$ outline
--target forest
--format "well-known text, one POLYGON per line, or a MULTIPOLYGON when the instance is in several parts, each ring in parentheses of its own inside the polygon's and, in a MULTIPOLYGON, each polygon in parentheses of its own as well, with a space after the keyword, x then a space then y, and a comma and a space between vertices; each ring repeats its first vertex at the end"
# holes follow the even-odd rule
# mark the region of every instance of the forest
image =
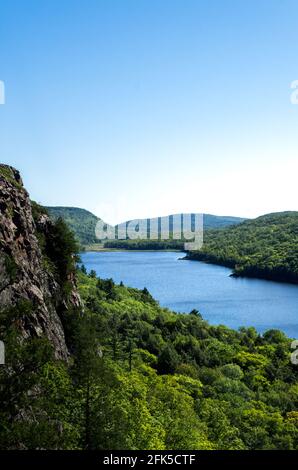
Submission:
POLYGON ((81 246, 90 245, 94 244, 98 242, 95 235, 95 231, 96 223, 100 219, 90 212, 84 209, 73 207, 64 207, 59 206, 55 207, 45 207, 50 216, 55 220, 62 218, 67 225, 74 234, 78 242, 81 246))
MULTIPOLYGON (((84 309, 66 309, 60 312, 70 356, 67 362, 55 359, 52 345, 44 338, 29 337, 20 341, 17 325, 19 318, 30 317, 34 305, 24 301, 0 312, 1 337, 6 345, 6 365, 0 368, 0 449, 165 449, 238 450, 245 449, 298 449, 298 368, 290 361, 291 341, 281 331, 271 330, 261 335, 253 328, 241 328, 237 331, 223 326, 210 326, 196 309, 183 316, 161 307, 145 288, 141 290, 115 284, 112 279, 99 279, 94 271, 87 273, 84 265, 78 265, 76 275, 84 309)), ((67 292, 67 276, 72 269, 76 245, 71 233, 62 220, 58 220, 50 243, 40 239, 44 255, 57 265, 56 278, 67 292)))
POLYGON ((188 253, 186 259, 198 260, 222 265, 233 268, 233 275, 238 276, 256 277, 287 282, 298 283, 298 212, 287 212, 268 214, 253 220, 246 221, 238 225, 218 230, 209 230, 204 233, 204 245, 200 251, 188 253))
POLYGON ((107 249, 130 250, 176 250, 180 251, 184 250, 184 241, 170 239, 168 240, 152 240, 148 239, 122 240, 114 239, 116 240, 109 240, 104 242, 104 248, 107 249))

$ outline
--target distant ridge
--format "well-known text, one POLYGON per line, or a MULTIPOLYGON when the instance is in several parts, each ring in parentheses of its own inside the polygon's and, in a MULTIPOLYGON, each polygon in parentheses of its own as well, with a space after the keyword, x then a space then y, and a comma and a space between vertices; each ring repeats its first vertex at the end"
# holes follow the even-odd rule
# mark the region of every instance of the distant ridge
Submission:
MULTIPOLYGON (((80 243, 84 246, 98 243, 99 241, 95 236, 95 227, 97 222, 101 219, 89 211, 85 209, 75 207, 53 206, 55 207, 50 206, 46 207, 52 219, 56 219, 60 217, 65 221, 73 232, 80 243)), ((240 217, 226 216, 220 216, 209 214, 204 214, 204 229, 216 229, 238 224, 248 219, 245 219, 240 217)), ((173 230, 173 226, 171 226, 171 222, 173 215, 170 215, 170 230, 173 230)), ((139 219, 142 220, 149 220, 147 219, 139 219)), ((127 221, 126 224, 131 221, 127 221)))

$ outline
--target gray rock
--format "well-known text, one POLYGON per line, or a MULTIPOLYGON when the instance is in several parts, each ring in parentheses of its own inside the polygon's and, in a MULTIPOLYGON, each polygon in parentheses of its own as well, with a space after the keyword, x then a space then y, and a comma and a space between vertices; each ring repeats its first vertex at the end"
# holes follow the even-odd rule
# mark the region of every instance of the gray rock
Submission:
MULTIPOLYGON (((20 319, 18 326, 23 338, 46 336, 53 344, 56 357, 67 361, 69 354, 67 349, 63 327, 58 313, 62 308, 66 309, 72 307, 81 308, 81 301, 76 288, 75 274, 71 275, 69 280, 72 286, 70 295, 66 302, 60 287, 53 276, 44 266, 42 254, 36 234, 36 227, 33 219, 30 198, 23 185, 19 172, 13 168, 6 165, 0 165, 0 309, 15 305, 22 300, 30 300, 34 307, 32 315, 20 319)), ((52 223, 47 215, 41 215, 38 221, 38 229, 46 235, 52 223)))

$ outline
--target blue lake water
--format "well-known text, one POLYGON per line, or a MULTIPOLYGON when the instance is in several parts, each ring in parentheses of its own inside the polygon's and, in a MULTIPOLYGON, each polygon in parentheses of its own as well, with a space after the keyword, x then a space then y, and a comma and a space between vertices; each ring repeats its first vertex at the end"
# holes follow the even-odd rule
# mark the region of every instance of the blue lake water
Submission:
POLYGON ((146 287, 154 297, 163 306, 178 312, 188 312, 195 308, 212 324, 223 324, 236 329, 241 326, 254 326, 260 333, 271 328, 277 328, 282 330, 291 337, 298 338, 298 286, 289 284, 256 279, 236 278, 230 277, 231 270, 227 268, 196 261, 181 260, 185 253, 158 251, 154 252, 144 251, 113 251, 109 252, 87 252, 82 254, 81 258, 88 271, 94 269, 101 278, 113 278, 116 283, 122 282, 128 286, 140 288, 146 287))

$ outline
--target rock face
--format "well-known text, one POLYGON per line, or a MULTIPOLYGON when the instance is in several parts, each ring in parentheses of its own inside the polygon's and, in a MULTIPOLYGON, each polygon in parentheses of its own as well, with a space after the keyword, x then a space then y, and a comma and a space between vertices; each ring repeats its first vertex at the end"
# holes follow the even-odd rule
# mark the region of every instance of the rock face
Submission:
MULTIPOLYGON (((37 236, 36 225, 32 213, 32 208, 28 193, 24 188, 19 172, 13 168, 6 165, 0 165, 0 308, 12 306, 21 301, 29 301, 32 306, 32 313, 28 316, 21 317, 18 324, 21 334, 24 338, 45 335, 53 344, 56 357, 67 361, 68 353, 63 328, 58 312, 71 306, 80 307, 80 299, 75 287, 75 279, 69 279, 72 287, 67 303, 62 293, 61 288, 51 273, 46 269, 45 264, 37 236)), ((41 215, 37 223, 39 232, 43 232, 46 237, 52 223, 47 215, 41 215)))

